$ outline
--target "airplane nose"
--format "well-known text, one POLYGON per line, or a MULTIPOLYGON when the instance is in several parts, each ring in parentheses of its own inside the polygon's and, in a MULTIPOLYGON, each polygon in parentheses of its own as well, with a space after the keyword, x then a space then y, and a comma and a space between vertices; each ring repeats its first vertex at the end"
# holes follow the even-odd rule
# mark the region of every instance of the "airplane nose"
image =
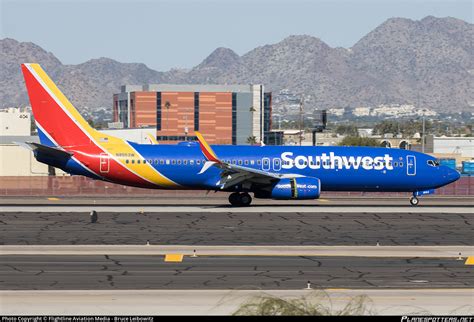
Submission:
POLYGON ((447 172, 446 176, 445 176, 447 180, 447 184, 456 181, 460 178, 460 173, 457 171, 453 169, 449 168, 447 168, 447 172))

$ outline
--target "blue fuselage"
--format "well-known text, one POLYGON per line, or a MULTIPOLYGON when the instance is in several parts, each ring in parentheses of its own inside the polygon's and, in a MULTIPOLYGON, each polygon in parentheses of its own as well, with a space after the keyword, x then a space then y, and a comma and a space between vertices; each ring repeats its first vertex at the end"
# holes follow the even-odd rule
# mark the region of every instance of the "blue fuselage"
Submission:
MULTIPOLYGON (((435 158, 429 155, 412 151, 397 149, 360 147, 267 146, 240 146, 214 145, 213 149, 220 159, 229 163, 273 173, 288 174, 298 174, 303 176, 319 178, 321 182, 321 190, 332 191, 402 191, 411 192, 437 188, 457 180, 459 176, 458 172, 445 166, 434 165, 435 158)), ((175 145, 142 145, 129 142, 138 153, 159 172, 180 186, 179 189, 218 189, 217 184, 221 178, 221 169, 212 166, 201 174, 205 159, 198 145, 192 142, 175 145)), ((230 190, 241 190, 240 186, 230 190)))

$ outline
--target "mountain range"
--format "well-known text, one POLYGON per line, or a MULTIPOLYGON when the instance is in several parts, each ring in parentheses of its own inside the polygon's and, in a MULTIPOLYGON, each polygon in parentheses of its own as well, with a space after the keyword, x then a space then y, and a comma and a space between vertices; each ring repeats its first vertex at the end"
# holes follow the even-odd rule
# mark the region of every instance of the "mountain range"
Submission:
POLYGON ((79 65, 65 65, 51 53, 31 42, 21 42, 7 38, 0 40, 0 107, 29 105, 20 70, 20 63, 31 62, 40 63, 77 107, 111 107, 113 94, 118 92, 121 84, 165 83, 264 84, 267 91, 277 92, 282 89, 287 89, 296 94, 304 94, 308 103, 304 105, 316 108, 371 106, 382 104, 413 104, 420 108, 427 108, 447 112, 472 111, 474 104, 473 78, 474 74, 474 25, 458 19, 429 16, 417 21, 403 18, 390 18, 370 32, 350 48, 333 48, 316 37, 305 35, 290 36, 275 44, 258 47, 241 56, 227 48, 218 48, 198 65, 189 70, 175 69, 164 72, 155 71, 142 63, 123 63, 107 58, 92 59, 79 65))

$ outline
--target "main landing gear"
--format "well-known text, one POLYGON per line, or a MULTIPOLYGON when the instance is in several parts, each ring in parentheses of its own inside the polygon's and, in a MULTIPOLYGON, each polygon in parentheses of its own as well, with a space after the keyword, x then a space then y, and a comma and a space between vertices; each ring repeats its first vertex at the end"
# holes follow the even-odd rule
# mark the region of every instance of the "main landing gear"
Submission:
POLYGON ((252 197, 248 193, 244 192, 245 193, 240 193, 234 192, 229 195, 229 201, 232 206, 242 207, 243 206, 248 206, 250 205, 252 201, 252 197))
POLYGON ((416 196, 412 196, 410 199, 410 202, 412 206, 417 206, 419 204, 419 200, 416 196))

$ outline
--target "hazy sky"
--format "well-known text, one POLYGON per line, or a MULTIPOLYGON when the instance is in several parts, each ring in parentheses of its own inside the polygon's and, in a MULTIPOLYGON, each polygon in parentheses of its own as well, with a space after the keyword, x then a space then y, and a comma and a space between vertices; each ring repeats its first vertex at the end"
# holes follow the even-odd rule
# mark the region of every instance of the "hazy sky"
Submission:
POLYGON ((400 17, 420 19, 428 15, 440 17, 452 16, 473 23, 473 3, 468 0, 408 0, 404 1, 386 0, 335 0, 329 1, 279 0, 211 0, 123 1, 101 0, 90 1, 56 0, 0 0, 0 38, 10 37, 22 41, 31 41, 52 52, 65 64, 79 64, 92 58, 107 57, 123 62, 142 62, 155 69, 164 71, 174 67, 189 68, 199 63, 217 47, 227 47, 242 55, 255 47, 278 42, 289 35, 306 34, 318 37, 333 47, 350 47, 368 32, 390 17, 400 17))

